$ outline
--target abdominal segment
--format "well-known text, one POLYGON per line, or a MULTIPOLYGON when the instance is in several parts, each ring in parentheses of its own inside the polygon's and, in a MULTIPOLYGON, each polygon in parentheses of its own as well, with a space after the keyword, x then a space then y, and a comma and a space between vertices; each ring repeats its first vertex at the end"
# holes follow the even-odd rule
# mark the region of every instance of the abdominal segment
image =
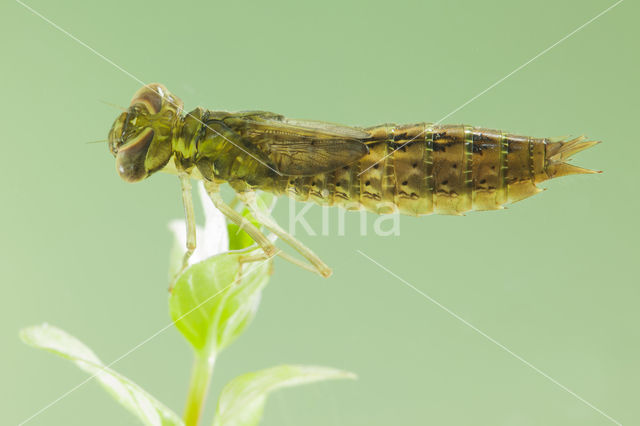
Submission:
POLYGON ((397 212, 409 215, 441 214, 460 215, 472 210, 499 210, 505 204, 519 201, 541 191, 536 184, 554 177, 593 171, 570 165, 563 161, 572 155, 597 143, 579 138, 568 141, 551 142, 547 139, 516 135, 502 131, 463 125, 435 125, 420 123, 408 125, 383 125, 365 129, 371 136, 366 142, 370 153, 355 163, 332 172, 308 177, 287 177, 285 193, 301 201, 313 201, 322 205, 336 205, 349 209, 364 209, 381 214, 397 212))

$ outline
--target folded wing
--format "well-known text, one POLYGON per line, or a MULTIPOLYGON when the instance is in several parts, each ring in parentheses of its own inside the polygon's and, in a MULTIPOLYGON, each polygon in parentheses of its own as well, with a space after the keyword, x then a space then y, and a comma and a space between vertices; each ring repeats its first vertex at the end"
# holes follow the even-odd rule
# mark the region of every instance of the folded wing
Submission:
POLYGON ((351 164, 368 154, 368 149, 364 141, 371 137, 368 133, 359 129, 335 124, 316 121, 289 119, 269 112, 250 112, 246 113, 238 113, 224 119, 225 123, 267 157, 278 171, 284 175, 305 176, 329 172, 351 164))

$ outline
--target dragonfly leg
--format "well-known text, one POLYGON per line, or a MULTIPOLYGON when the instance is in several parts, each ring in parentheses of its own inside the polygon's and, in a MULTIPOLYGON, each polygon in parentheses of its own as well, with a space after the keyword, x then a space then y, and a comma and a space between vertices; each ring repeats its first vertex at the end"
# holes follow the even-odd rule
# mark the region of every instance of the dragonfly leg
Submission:
POLYGON ((180 269, 173 278, 170 284, 169 291, 171 292, 174 286, 177 277, 181 275, 189 265, 189 260, 196 248, 196 227, 194 210, 192 196, 192 187, 190 177, 187 173, 181 172, 179 176, 181 184, 182 195, 186 221, 186 251, 183 257, 182 265, 180 269))
POLYGON ((231 221, 237 225, 247 233, 262 249, 268 258, 275 256, 279 251, 273 243, 257 228, 247 219, 231 207, 224 201, 219 193, 219 185, 213 182, 205 182, 205 188, 214 205, 231 221))
MULTIPOLYGON (((317 273, 317 269, 308 263, 300 260, 288 254, 281 250, 278 250, 277 255, 283 259, 295 265, 311 272, 317 273)), ((258 261, 265 260, 269 258, 265 253, 261 253, 253 255, 243 256, 239 259, 240 263, 248 263, 258 261)))
MULTIPOLYGON (((329 277, 332 273, 331 269, 313 252, 294 237, 279 226, 275 220, 267 213, 260 209, 257 203, 255 192, 251 191, 247 191, 238 194, 238 197, 242 200, 259 223, 275 234, 301 254, 312 266, 304 266, 305 269, 309 269, 324 277, 329 277)), ((290 256, 282 257, 298 265, 302 266, 300 262, 290 256)))
MULTIPOLYGON (((302 261, 288 254, 283 251, 278 249, 277 255, 283 259, 291 263, 308 271, 315 273, 317 272, 317 269, 307 262, 302 261)), ((242 279, 243 273, 243 264, 250 263, 260 261, 264 261, 270 258, 263 252, 244 256, 239 257, 240 269, 240 279, 242 279)))
POLYGON ((179 174, 182 190, 182 195, 186 220, 186 252, 183 258, 183 271, 187 267, 190 258, 196 248, 196 227, 194 210, 192 196, 192 187, 189 174, 184 173, 179 174))
MULTIPOLYGON (((243 280, 245 271, 244 268, 244 264, 249 264, 255 262, 263 262, 271 258, 263 251, 257 253, 240 256, 238 260, 239 262, 239 272, 237 280, 239 282, 243 280)), ((271 268, 269 273, 271 274, 271 268)), ((281 252, 280 250, 277 251, 281 252)))

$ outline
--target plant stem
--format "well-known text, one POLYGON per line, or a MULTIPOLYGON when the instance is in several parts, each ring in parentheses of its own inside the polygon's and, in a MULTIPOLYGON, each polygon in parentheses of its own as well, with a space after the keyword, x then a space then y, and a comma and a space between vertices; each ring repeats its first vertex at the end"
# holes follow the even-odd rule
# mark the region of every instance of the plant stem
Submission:
POLYGON ((184 417, 185 426, 197 426, 203 410, 204 402, 210 382, 215 362, 215 355, 209 354, 207 350, 196 353, 192 370, 184 417))

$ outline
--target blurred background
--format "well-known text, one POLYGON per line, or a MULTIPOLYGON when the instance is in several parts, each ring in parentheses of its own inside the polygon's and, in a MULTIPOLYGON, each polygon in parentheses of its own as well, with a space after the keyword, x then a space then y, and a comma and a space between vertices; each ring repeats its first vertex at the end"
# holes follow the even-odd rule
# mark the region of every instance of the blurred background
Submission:
MULTIPOLYGON (((328 236, 299 236, 335 270, 328 281, 279 260, 256 319, 247 332, 219 358, 203 424, 210 424, 218 392, 227 381, 242 373, 284 363, 329 365, 358 373, 359 381, 322 383, 278 392, 268 401, 263 425, 604 425, 614 423, 357 253, 362 251, 622 424, 640 424, 637 400, 640 355, 638 263, 638 162, 640 147, 634 135, 639 112, 638 2, 625 1, 446 120, 537 136, 587 135, 604 143, 579 155, 573 163, 606 171, 600 175, 566 177, 545 184, 549 191, 500 211, 456 217, 402 217, 400 236, 359 235, 360 215, 347 215, 345 237, 332 228, 328 236)), ((2 146, 0 232, 1 308, 0 393, 4 423, 16 425, 87 377, 70 363, 21 344, 18 329, 45 321, 73 333, 108 363, 169 323, 167 304, 167 262, 172 240, 166 223, 183 215, 178 179, 160 174, 138 185, 121 182, 105 144, 85 144, 105 137, 119 111, 99 101, 125 106, 141 84, 17 3, 9 0, 0 6, 2 146)), ((223 110, 262 109, 297 117, 366 126, 387 122, 436 121, 613 4, 613 0, 512 2, 507 0, 411 1, 224 2, 124 1, 97 2, 28 0, 28 5, 144 82, 161 82, 183 99, 188 110, 198 106, 223 110)), ((178 412, 182 412, 191 365, 190 347, 172 328, 113 366, 178 412)), ((29 425, 134 425, 138 423, 91 381, 31 421, 29 425)), ((285 226, 288 222, 288 202, 281 200, 274 215, 285 226)), ((314 206, 305 218, 320 232, 321 209, 314 206)), ((329 212, 333 224, 339 213, 329 212)))

